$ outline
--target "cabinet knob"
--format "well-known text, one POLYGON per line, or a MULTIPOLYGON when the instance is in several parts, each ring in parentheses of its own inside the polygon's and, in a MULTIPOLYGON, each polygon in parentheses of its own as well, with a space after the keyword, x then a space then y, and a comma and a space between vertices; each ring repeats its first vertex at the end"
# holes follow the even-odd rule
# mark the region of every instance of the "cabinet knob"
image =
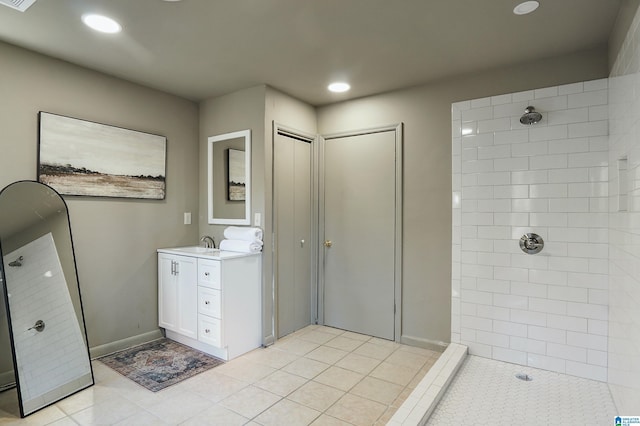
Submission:
POLYGON ((210 329, 205 329, 205 333, 208 334, 210 333, 210 329))
POLYGON ((209 277, 210 273, 209 272, 205 272, 204 275, 207 277, 209 277))
POLYGON ((211 302, 207 300, 203 303, 205 303, 205 305, 209 305, 210 303, 211 302))

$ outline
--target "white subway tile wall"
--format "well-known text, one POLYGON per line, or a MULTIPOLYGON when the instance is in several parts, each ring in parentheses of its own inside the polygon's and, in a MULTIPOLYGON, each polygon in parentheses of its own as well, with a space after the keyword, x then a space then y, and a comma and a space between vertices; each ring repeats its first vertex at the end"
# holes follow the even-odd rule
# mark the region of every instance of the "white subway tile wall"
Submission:
MULTIPOLYGON (((16 358, 19 365, 31 365, 30 369, 18 368, 21 392, 25 406, 37 406, 45 405, 51 401, 39 400, 45 395, 68 383, 91 373, 87 351, 58 256, 52 234, 48 233, 5 256, 5 265, 21 256, 23 256, 22 267, 6 267, 7 283, 7 290, 10 295, 10 303, 12 326, 16 343, 16 358), (28 329, 34 325, 37 320, 43 320, 46 328, 41 332, 28 329)), ((58 398, 75 391, 77 387, 62 394, 58 398)))
POLYGON ((609 225, 608 220, 609 190, 608 115, 608 80, 603 80, 547 88, 456 103, 452 105, 453 133, 452 147, 453 189, 452 341, 468 345, 470 354, 607 382, 608 260, 609 225), (546 241, 543 251, 534 255, 526 254, 519 249, 519 238, 526 233, 537 233, 546 241), (528 104, 544 115, 538 124, 525 126, 518 121, 528 104))
MULTIPOLYGON (((609 110, 610 130, 609 165, 610 170, 609 193, 610 222, 609 269, 610 273, 608 297, 609 303, 608 327, 609 333, 608 348, 600 341, 592 341, 587 363, 608 367, 608 379, 610 389, 620 413, 627 412, 639 412, 640 400, 640 270, 640 239, 637 234, 640 221, 640 186, 638 185, 640 172, 640 10, 634 18, 613 68, 610 80, 609 110), (602 353, 608 349, 608 356, 606 361, 602 353), (619 160, 624 160, 621 169, 619 160)), ((605 336, 603 322, 589 322, 588 329, 591 335, 605 336)), ((590 288, 604 290, 599 282, 590 288)), ((600 293, 594 293, 594 297, 601 297, 600 293)))

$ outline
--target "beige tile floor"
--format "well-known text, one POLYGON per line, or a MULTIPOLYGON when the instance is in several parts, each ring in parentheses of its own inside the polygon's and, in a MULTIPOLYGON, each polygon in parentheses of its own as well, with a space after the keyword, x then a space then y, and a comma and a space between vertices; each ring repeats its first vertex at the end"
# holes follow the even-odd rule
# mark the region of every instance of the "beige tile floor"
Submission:
POLYGON ((280 340, 269 348, 257 350, 156 393, 151 392, 115 372, 97 360, 93 362, 96 385, 23 419, 17 417, 16 391, 0 392, 0 425, 129 425, 134 426, 159 425, 374 425, 385 424, 438 358, 439 353, 323 326, 309 326, 280 340))

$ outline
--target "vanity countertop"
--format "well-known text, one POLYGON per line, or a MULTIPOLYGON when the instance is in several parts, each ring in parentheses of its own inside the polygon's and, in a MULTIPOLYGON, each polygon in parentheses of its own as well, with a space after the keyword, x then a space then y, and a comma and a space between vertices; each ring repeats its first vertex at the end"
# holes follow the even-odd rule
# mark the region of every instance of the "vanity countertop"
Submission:
POLYGON ((207 248, 200 246, 191 246, 187 247, 161 248, 156 251, 160 253, 165 253, 207 259, 219 260, 258 255, 262 253, 246 253, 227 251, 222 251, 218 249, 207 248))

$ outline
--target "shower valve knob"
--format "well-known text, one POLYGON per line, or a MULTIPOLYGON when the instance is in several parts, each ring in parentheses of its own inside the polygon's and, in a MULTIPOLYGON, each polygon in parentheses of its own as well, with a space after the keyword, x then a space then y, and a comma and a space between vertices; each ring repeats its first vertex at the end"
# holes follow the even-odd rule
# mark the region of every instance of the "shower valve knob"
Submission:
POLYGON ((40 320, 39 320, 33 325, 35 326, 30 327, 27 331, 34 329, 38 332, 42 332, 44 330, 45 326, 45 325, 44 321, 40 320))
POLYGON ((544 245, 544 240, 539 235, 531 233, 527 233, 522 236, 519 243, 521 249, 524 253, 531 254, 537 254, 543 249, 544 245))

